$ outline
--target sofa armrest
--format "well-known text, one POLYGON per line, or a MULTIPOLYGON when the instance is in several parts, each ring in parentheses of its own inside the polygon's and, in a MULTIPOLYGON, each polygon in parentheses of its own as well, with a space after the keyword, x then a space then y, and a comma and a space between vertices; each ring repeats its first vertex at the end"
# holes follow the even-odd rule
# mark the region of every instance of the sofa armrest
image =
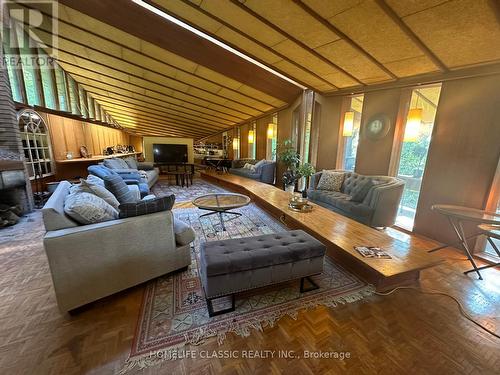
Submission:
POLYGON ((269 163, 265 164, 260 167, 260 181, 269 184, 274 184, 276 163, 272 162, 274 163, 269 163))
POLYGON ((309 183, 309 190, 316 190, 317 186, 322 174, 322 172, 316 172, 318 173, 314 173, 310 178, 309 183))
POLYGON ((373 187, 372 190, 364 203, 374 210, 371 227, 388 227, 394 225, 396 218, 398 209, 404 188, 404 182, 400 181, 373 187))
POLYGON ((152 162, 137 162, 137 164, 138 170, 142 170, 146 171, 149 170, 153 170, 154 168, 154 163, 152 162))
POLYGON ((67 311, 89 302, 169 272, 169 259, 176 256, 176 246, 173 228, 173 216, 171 210, 162 212, 129 218, 47 232, 44 238, 44 244, 59 305, 62 311, 67 311))

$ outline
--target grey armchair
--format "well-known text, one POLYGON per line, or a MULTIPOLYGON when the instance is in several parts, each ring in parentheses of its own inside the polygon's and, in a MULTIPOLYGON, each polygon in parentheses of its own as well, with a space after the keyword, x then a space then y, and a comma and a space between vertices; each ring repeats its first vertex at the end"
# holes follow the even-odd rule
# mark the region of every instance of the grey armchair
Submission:
POLYGON ((395 177, 385 176, 365 176, 349 171, 338 171, 345 173, 344 181, 339 192, 326 190, 320 190, 316 188, 323 172, 319 172, 311 176, 309 188, 307 192, 308 198, 312 201, 324 207, 360 222, 373 227, 391 227, 395 222, 399 205, 402 195, 405 182, 395 177), (370 179, 374 184, 361 202, 355 202, 351 200, 351 194, 357 185, 367 180, 370 179))

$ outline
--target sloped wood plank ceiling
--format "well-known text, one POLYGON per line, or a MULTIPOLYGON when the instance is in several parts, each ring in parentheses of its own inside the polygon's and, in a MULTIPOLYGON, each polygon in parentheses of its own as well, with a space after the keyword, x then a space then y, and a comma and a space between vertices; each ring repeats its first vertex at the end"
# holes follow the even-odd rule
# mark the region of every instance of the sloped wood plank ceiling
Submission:
POLYGON ((341 89, 392 81, 421 74, 459 69, 486 63, 498 63, 500 59, 500 29, 495 1, 491 0, 254 0, 151 0, 161 9, 226 42, 311 88, 324 93, 341 89))
MULTIPOLYGON (((492 0, 148 0, 150 4, 208 34, 313 90, 328 94, 343 89, 361 89, 366 86, 432 73, 447 72, 475 66, 500 62, 500 32, 498 4, 492 0)), ((59 60, 62 66, 122 124, 142 133, 181 130, 196 138, 226 129, 289 103, 300 92, 298 88, 270 74, 263 80, 256 70, 245 72, 232 57, 214 59, 204 57, 201 43, 178 47, 175 43, 190 44, 183 40, 172 41, 162 35, 155 22, 146 23, 137 8, 130 14, 131 0, 97 1, 60 0, 59 15, 59 60)), ((169 22, 157 17, 156 21, 164 24, 169 22)))
MULTIPOLYGON (((197 139, 230 128, 240 123, 286 105, 286 100, 299 94, 301 89, 269 73, 272 78, 285 82, 293 91, 277 97, 219 73, 153 44, 59 3, 58 14, 58 30, 57 61, 120 125, 141 135, 183 135, 197 139)), ((50 48, 53 41, 49 26, 42 25, 36 34, 50 48)))

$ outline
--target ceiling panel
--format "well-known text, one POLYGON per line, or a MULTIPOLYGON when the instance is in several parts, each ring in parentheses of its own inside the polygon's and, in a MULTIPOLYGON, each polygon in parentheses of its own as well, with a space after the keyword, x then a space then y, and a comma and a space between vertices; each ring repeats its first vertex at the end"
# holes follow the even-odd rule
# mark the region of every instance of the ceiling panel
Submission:
POLYGON ((410 15, 403 18, 408 25, 433 52, 437 54, 448 67, 454 68, 484 63, 500 61, 500 25, 492 7, 492 1, 486 0, 453 0, 410 15))

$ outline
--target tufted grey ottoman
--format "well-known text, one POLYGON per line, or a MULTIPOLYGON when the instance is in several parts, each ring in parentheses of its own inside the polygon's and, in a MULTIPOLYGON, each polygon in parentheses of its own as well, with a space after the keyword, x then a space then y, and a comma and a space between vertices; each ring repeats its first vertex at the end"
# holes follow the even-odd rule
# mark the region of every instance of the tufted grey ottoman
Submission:
POLYGON ((326 250, 326 246, 302 230, 291 231, 259 236, 201 243, 200 256, 201 279, 205 292, 210 317, 234 310, 234 294, 238 292, 301 278, 300 291, 305 292, 319 288, 308 276, 321 273, 323 269, 323 260, 326 250), (215 313, 211 299, 231 295, 232 307, 215 313), (306 278, 314 286, 306 290, 303 283, 306 278))

